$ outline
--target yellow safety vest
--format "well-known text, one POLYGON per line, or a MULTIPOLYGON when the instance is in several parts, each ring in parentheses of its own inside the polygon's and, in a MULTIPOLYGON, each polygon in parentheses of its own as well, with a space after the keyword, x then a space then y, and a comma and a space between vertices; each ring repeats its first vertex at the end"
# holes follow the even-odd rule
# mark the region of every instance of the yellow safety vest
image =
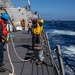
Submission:
POLYGON ((43 26, 41 26, 38 24, 37 23, 37 27, 33 28, 33 33, 38 35, 41 34, 42 30, 43 30, 43 26))

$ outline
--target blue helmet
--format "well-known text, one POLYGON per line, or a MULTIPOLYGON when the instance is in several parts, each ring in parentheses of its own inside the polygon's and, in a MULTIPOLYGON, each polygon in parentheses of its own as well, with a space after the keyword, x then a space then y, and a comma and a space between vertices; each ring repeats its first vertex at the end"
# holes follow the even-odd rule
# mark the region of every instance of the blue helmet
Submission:
POLYGON ((2 18, 8 21, 10 17, 9 16, 8 14, 2 14, 1 17, 2 18))

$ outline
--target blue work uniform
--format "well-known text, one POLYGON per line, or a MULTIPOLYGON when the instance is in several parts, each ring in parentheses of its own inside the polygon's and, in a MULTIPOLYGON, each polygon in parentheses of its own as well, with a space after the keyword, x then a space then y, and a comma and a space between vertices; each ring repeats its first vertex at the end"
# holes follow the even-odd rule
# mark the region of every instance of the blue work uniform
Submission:
POLYGON ((3 37, 2 26, 0 23, 0 66, 3 62, 3 44, 1 38, 2 35, 3 37))

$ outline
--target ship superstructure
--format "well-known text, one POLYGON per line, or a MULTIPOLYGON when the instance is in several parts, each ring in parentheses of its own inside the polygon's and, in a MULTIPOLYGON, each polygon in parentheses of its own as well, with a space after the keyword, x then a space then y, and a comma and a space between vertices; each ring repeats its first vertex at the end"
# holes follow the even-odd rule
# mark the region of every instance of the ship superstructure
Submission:
POLYGON ((12 7, 11 2, 11 0, 0 0, 0 6, 2 6, 8 8, 12 7))

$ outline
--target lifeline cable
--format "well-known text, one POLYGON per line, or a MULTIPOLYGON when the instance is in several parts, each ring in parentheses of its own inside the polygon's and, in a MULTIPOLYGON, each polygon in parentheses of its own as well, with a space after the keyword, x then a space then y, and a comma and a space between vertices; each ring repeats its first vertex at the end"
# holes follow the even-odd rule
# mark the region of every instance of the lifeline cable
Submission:
POLYGON ((25 60, 19 57, 18 53, 16 51, 13 40, 11 36, 10 34, 10 36, 11 40, 14 51, 17 57, 22 61, 26 61, 26 62, 31 60, 32 59, 25 60))
POLYGON ((58 55, 62 58, 69 67, 75 72, 75 69, 72 67, 70 66, 72 65, 68 64, 69 63, 65 60, 63 58, 58 52, 59 51, 56 51, 58 55))

